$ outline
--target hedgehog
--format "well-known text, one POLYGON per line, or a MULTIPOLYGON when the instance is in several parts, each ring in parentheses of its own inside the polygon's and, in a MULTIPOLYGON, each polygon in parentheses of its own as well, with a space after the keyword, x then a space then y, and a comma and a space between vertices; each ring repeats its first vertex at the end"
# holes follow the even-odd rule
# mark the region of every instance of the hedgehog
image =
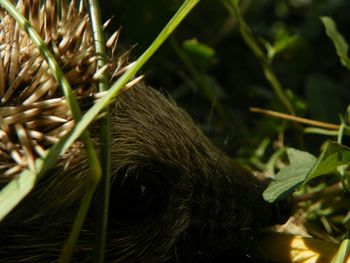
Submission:
MULTIPOLYGON (((112 170, 105 258, 105 262, 217 262, 229 255, 233 257, 245 256, 247 243, 252 242, 254 233, 262 227, 281 223, 284 203, 271 204, 264 201, 261 195, 267 185, 267 180, 262 180, 240 166, 213 145, 194 123, 190 116, 169 97, 139 81, 119 95, 111 105, 112 170)), ((43 57, 27 35, 5 11, 1 9, 0 43, 0 187, 4 187, 24 170, 32 167, 35 159, 40 157, 74 127, 74 120, 65 100, 43 57)), ((87 184, 87 162, 82 143, 78 140, 60 158, 23 201, 0 222, 0 258, 2 262, 57 262, 62 246, 68 235, 87 184)), ((60 8, 55 1, 19 0, 16 5, 39 33, 56 58, 83 110, 88 109, 97 97, 104 95, 97 90, 97 56, 94 48, 89 16, 82 3, 77 1, 62 1, 60 8)), ((96 204, 94 200, 73 253, 72 262, 88 262, 92 260, 96 204)), ((126 68, 128 63, 127 55, 116 53, 119 32, 115 32, 107 41, 109 82, 114 82, 126 68)), ((98 123, 93 123, 90 128, 95 146, 99 145, 97 130, 98 123)))

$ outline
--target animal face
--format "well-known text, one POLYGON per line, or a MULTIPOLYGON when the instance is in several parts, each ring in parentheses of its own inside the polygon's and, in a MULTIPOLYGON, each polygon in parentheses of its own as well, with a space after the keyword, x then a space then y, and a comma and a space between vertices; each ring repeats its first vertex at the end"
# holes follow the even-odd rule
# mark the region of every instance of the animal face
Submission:
MULTIPOLYGON (((169 98, 140 82, 121 94, 111 106, 112 167, 111 190, 106 255, 107 262, 174 262, 213 261, 222 254, 244 254, 247 240, 258 227, 278 223, 279 206, 266 203, 260 196, 267 184, 235 164, 230 158, 214 147, 206 137, 196 126, 190 117, 169 98)), ((0 43, 5 46, 14 43, 2 52, 4 83, 0 106, 1 117, 0 160, 0 181, 10 180, 15 174, 9 167, 21 167, 27 163, 16 163, 26 157, 24 146, 16 134, 18 126, 28 134, 29 146, 34 145, 32 152, 35 157, 72 128, 73 122, 64 100, 43 59, 37 52, 26 35, 16 26, 12 18, 2 18, 0 43), (5 139, 13 144, 18 154, 14 155, 12 149, 3 149, 5 139), (47 136, 38 136, 33 130, 47 136)), ((81 143, 77 141, 59 160, 56 164, 19 206, 14 209, 0 224, 0 259, 8 262, 55 262, 68 235, 87 184, 87 160, 81 143)), ((41 33, 57 57, 76 94, 81 98, 97 91, 93 76, 96 66, 88 17, 84 11, 78 11, 73 0, 62 15, 62 19, 57 23, 48 10, 56 9, 54 4, 45 9, 44 18, 35 17, 40 6, 24 1, 23 12, 27 10, 32 21, 38 29, 45 28, 41 33), (52 23, 45 24, 49 19, 52 23)), ((75 262, 90 262, 94 235, 96 202, 93 203, 73 256, 75 262)), ((111 83, 119 71, 117 60, 111 51, 110 63, 111 83)), ((98 121, 90 126, 96 148, 100 145, 97 134, 98 121)))

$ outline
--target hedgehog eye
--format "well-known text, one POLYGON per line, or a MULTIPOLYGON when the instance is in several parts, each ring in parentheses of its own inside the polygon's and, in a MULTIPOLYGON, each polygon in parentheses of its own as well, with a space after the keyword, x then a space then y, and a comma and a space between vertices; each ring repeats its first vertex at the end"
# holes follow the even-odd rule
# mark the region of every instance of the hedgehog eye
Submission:
POLYGON ((134 220, 141 219, 150 214, 158 211, 167 198, 166 195, 167 195, 162 186, 162 179, 163 175, 161 171, 146 167, 141 168, 120 170, 114 175, 115 179, 112 184, 110 200, 110 215, 114 216, 120 219, 134 220))

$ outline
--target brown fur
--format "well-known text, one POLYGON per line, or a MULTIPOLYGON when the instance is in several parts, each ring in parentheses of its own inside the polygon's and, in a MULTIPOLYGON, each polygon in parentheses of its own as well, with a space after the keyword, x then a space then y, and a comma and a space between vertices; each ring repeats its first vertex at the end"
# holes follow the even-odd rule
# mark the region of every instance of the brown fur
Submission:
MULTIPOLYGON (((266 203, 260 196, 266 184, 235 164, 230 158, 214 147, 196 126, 188 115, 171 100, 155 90, 140 83, 120 95, 113 104, 112 125, 112 183, 106 255, 106 262, 198 262, 213 261, 224 252, 234 255, 245 253, 245 247, 254 230, 262 226, 274 224, 279 221, 279 206, 266 203)), ((34 190, 0 225, 0 262, 56 262, 63 243, 67 237, 86 186, 87 176, 86 172, 87 166, 85 155, 80 143, 76 142, 34 190)), ((62 50, 56 49, 60 65, 68 69, 74 89, 79 96, 96 90, 92 78, 96 67, 91 50, 77 49, 81 41, 72 41, 66 48, 63 44, 62 50), (87 70, 82 84, 78 80, 82 70, 75 64, 82 65, 87 70)), ((41 32, 52 48, 60 46, 65 37, 58 32, 67 32, 71 23, 78 26, 77 19, 84 19, 85 27, 84 44, 89 45, 90 30, 87 17, 71 4, 63 23, 52 22, 52 28, 46 28, 41 32)), ((77 244, 73 262, 91 262, 95 219, 94 214, 94 202, 77 244)), ((10 106, 14 106, 22 112, 20 95, 25 97, 24 91, 47 72, 47 65, 41 61, 37 63, 40 70, 31 72, 9 99, 0 103, 0 112, 8 112, 10 106)), ((20 113, 20 119, 25 129, 30 121, 41 119, 41 115, 28 116, 20 113)), ((18 30, 11 19, 2 21, 2 27, 9 32, 18 30)), ((15 163, 10 153, 0 154, 0 164, 15 163)), ((19 56, 22 63, 30 61, 32 46, 28 46, 27 51, 19 56)), ((16 72, 5 80, 5 93, 9 91, 16 72)), ((62 96, 57 90, 51 94, 45 94, 39 101, 62 96)), ((111 73, 118 71, 117 64, 111 56, 111 73)), ((15 53, 5 53, 4 65, 20 72, 23 66, 14 67, 5 63, 6 55, 15 53)), ((70 121, 71 117, 62 109, 59 116, 70 121)), ((8 34, 1 40, 8 44, 13 34, 8 34)), ((10 133, 14 128, 9 123, 4 130, 10 133)), ((55 124, 53 128, 54 134, 60 137, 56 129, 61 125, 55 124)), ((32 18, 40 29, 40 23, 33 14, 32 18)), ((24 43, 25 35, 16 34, 21 39, 20 43, 24 43)), ((4 181, 12 179, 0 174, 0 178, 4 181)), ((25 10, 33 8, 25 1, 25 10)), ((14 141, 21 153, 20 142, 14 141)), ((37 87, 44 86, 46 79, 37 87)), ((0 170, 4 175, 6 170, 0 170)))
MULTIPOLYGON (((263 201, 261 195, 264 185, 252 175, 236 165, 225 155, 214 147, 210 143, 185 112, 158 92, 141 84, 118 97, 114 109, 112 135, 113 141, 112 164, 113 178, 109 226, 106 256, 109 262, 157 262, 180 259, 183 261, 198 258, 209 259, 224 251, 244 249, 245 239, 250 235, 249 231, 263 225, 277 223, 278 206, 270 205, 263 201), (139 195, 142 185, 148 190, 149 199, 133 206, 133 197, 128 195, 139 195)), ((67 236, 86 182, 86 162, 81 148, 77 147, 75 152, 69 152, 76 158, 65 170, 56 168, 37 188, 2 224, 0 228, 0 257, 15 261, 46 262, 57 259, 60 247, 67 236)), ((82 260, 88 260, 92 247, 93 215, 91 215, 80 239, 75 256, 82 260)))

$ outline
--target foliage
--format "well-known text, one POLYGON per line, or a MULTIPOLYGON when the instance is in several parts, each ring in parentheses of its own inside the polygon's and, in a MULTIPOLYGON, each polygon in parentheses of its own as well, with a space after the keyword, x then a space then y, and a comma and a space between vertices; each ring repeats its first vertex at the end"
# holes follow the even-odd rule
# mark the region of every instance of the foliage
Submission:
MULTIPOLYGON (((273 201, 293 192, 299 209, 303 209, 307 222, 317 229, 318 236, 328 236, 329 240, 343 242, 333 262, 339 262, 348 251, 349 243, 346 233, 349 228, 349 216, 348 211, 350 176, 348 165, 350 160, 349 137, 349 122, 350 80, 348 50, 350 1, 343 0, 308 1, 304 0, 272 1, 233 0, 211 1, 202 0, 199 6, 145 70, 149 83, 159 87, 165 87, 180 104, 186 108, 218 146, 224 149, 244 165, 264 172, 275 179, 263 196, 268 200, 273 201), (261 115, 249 111, 250 107, 259 108, 261 115)), ((140 6, 144 11, 132 9, 139 2, 119 0, 109 4, 107 10, 117 10, 116 22, 122 23, 125 47, 135 43, 139 43, 134 52, 147 43, 156 30, 157 26, 169 13, 178 1, 156 0, 140 6), (143 14, 137 20, 135 13, 143 14), (143 25, 142 32, 136 29, 143 25)))
MULTIPOLYGON (((220 1, 202 0, 198 7, 187 18, 185 23, 158 52, 150 64, 143 68, 149 83, 157 87, 166 87, 178 103, 186 108, 216 144, 235 157, 238 162, 253 169, 257 169, 276 179, 264 193, 265 200, 274 201, 293 192, 299 208, 305 212, 305 217, 318 236, 327 236, 329 240, 342 242, 333 262, 342 262, 349 250, 349 239, 347 233, 350 225, 349 206, 350 173, 348 165, 350 160, 349 136, 350 62, 348 55, 350 1, 346 0, 322 0, 310 1, 304 0, 252 1, 224 0, 220 1), (286 113, 283 118, 275 118, 267 114, 261 115, 248 111, 251 106, 272 110, 278 113, 286 113), (304 118, 302 124, 297 120, 296 116, 304 118)), ((73 132, 51 150, 46 159, 50 163, 82 133, 93 118, 118 93, 119 89, 141 66, 168 36, 168 31, 162 31, 163 37, 154 50, 151 43, 183 1, 178 0, 130 1, 106 1, 102 5, 104 18, 116 15, 114 21, 122 26, 122 42, 126 50, 136 43, 131 55, 137 58, 147 48, 150 53, 140 57, 138 66, 131 67, 131 71, 118 83, 86 114, 73 132)), ((35 182, 35 173, 18 178, 17 184, 26 185, 28 189, 17 189, 15 184, 2 191, 2 196, 8 197, 7 191, 17 191, 17 198, 25 196, 35 182)), ((15 204, 13 198, 7 203, 9 211, 15 204)), ((41 159, 36 164, 39 171, 44 166, 41 159)))
MULTIPOLYGON (((120 92, 123 87, 133 78, 136 73, 149 59, 157 50, 196 4, 200 0, 188 0, 184 2, 155 39, 143 53, 125 72, 115 83, 108 87, 106 81, 107 77, 102 72, 99 77, 100 85, 100 89, 107 92, 82 116, 80 108, 72 91, 70 86, 56 60, 39 34, 35 29, 19 10, 9 0, 1 0, 0 4, 27 34, 46 61, 49 66, 53 76, 59 85, 66 99, 76 124, 72 131, 71 131, 50 148, 41 158, 37 158, 31 168, 31 165, 9 183, 0 189, 0 203, 2 204, 0 212, 0 221, 32 190, 39 178, 45 176, 45 172, 52 167, 57 158, 62 154, 80 137, 84 145, 87 155, 89 169, 88 173, 89 179, 86 191, 83 197, 69 237, 64 245, 58 262, 69 262, 72 253, 80 232, 93 197, 102 175, 101 168, 87 128, 101 111, 107 108, 109 104, 120 92)), ((100 20, 99 7, 97 1, 92 0, 85 3, 89 11, 94 33, 95 47, 101 57, 99 57, 97 73, 104 67, 106 54, 103 47, 104 45, 102 34, 103 27, 100 20)), ((100 199, 100 204, 104 211, 103 217, 98 223, 104 226, 98 226, 98 235, 97 242, 104 239, 106 235, 105 229, 108 205, 105 201, 108 197, 100 199)), ((101 244, 97 243, 95 254, 94 262, 103 262, 104 242, 101 244)), ((101 135, 101 141, 110 146, 109 140, 104 131, 101 135)), ((105 151, 104 156, 109 155, 110 150, 107 146, 100 149, 105 151)), ((104 165, 103 170, 110 170, 109 162, 103 162, 104 165)), ((102 130, 108 128, 108 122, 102 122, 102 130)), ((106 184, 99 190, 103 193, 110 184, 106 184)), ((20 1, 17 5, 21 5, 20 1)))

